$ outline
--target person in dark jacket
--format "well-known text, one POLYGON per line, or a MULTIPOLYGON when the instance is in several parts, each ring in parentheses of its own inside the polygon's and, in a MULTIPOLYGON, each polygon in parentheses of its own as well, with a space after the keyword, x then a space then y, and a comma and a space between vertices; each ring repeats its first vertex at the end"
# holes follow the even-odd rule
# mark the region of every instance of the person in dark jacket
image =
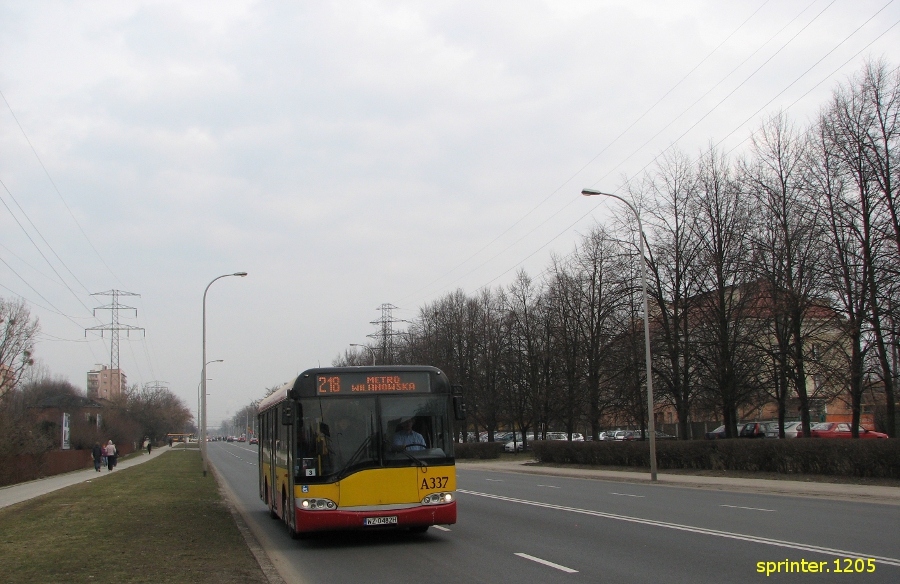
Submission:
POLYGON ((92 451, 92 456, 96 472, 100 472, 102 458, 103 454, 103 450, 99 444, 99 442, 95 442, 92 451))

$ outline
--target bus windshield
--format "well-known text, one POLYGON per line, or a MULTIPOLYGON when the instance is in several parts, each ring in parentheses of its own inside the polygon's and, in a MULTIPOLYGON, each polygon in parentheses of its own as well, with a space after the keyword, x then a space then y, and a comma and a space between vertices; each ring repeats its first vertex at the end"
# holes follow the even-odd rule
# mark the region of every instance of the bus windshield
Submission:
POLYGON ((446 423, 446 396, 420 395, 310 398, 300 400, 302 412, 297 433, 297 456, 295 472, 298 481, 312 483, 338 480, 358 470, 388 466, 419 466, 447 461, 452 455, 452 439, 446 423))

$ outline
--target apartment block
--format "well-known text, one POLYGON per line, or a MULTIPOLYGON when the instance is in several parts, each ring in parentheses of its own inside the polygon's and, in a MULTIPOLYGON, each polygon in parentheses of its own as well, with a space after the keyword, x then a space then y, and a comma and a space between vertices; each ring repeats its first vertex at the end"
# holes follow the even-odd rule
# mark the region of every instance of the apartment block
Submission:
POLYGON ((110 369, 105 365, 96 364, 94 370, 87 372, 87 396, 93 399, 103 399, 110 400, 122 394, 127 385, 127 377, 123 370, 119 369, 110 369))

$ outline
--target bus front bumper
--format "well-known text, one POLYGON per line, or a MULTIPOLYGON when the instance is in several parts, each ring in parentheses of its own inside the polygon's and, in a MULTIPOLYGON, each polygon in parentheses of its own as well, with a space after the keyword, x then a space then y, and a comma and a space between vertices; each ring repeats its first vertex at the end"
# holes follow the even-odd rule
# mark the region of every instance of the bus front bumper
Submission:
POLYGON ((335 530, 397 528, 448 524, 456 524, 457 514, 456 501, 441 505, 427 505, 406 509, 378 511, 343 511, 339 509, 334 511, 318 511, 296 510, 296 532, 310 532, 335 530), (367 519, 369 519, 375 525, 367 525, 367 519))

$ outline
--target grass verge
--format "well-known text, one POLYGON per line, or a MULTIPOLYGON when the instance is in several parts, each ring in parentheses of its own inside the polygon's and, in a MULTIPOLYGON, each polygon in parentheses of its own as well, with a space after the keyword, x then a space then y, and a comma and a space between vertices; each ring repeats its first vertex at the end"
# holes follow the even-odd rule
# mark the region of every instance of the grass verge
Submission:
POLYGON ((10 583, 199 583, 266 583, 266 579, 238 530, 211 474, 202 476, 199 452, 165 454, 147 462, 0 510, 0 556, 3 568, 2 581, 10 583))

